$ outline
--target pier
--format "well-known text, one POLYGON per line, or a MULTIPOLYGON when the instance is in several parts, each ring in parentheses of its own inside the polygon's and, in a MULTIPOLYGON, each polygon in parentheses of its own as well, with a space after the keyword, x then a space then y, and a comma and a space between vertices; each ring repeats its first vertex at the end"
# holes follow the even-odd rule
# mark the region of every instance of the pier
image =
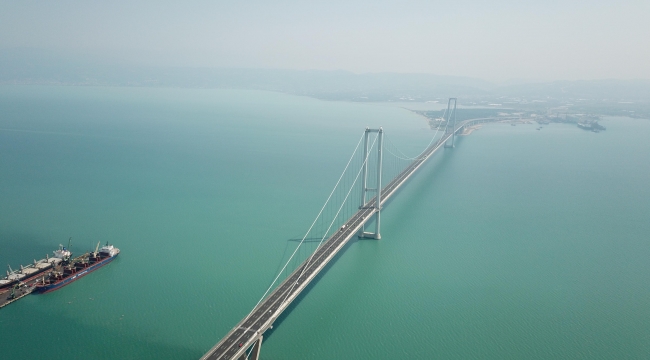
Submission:
POLYGON ((49 273, 47 270, 46 272, 36 275, 27 279, 19 284, 0 290, 0 308, 4 307, 32 293, 34 289, 34 284, 49 273))
MULTIPOLYGON (((43 259, 38 262, 35 261, 34 266, 21 268, 18 274, 24 276, 21 280, 9 287, 0 290, 0 309, 34 292, 36 283, 41 283, 44 279, 48 278, 53 271, 63 272, 64 262, 60 259, 55 257, 51 258, 43 259), (43 265, 52 264, 52 267, 43 271, 43 265), (42 272, 37 272, 37 269, 41 269, 42 272)), ((85 253, 71 260, 71 263, 86 261, 89 257, 90 253, 85 253)))

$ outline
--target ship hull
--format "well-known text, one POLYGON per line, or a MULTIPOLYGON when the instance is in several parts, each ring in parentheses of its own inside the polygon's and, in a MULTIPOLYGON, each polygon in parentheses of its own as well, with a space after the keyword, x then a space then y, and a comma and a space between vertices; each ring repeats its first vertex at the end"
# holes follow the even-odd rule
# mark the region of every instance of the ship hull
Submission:
POLYGON ((53 268, 53 264, 48 266, 37 270, 37 271, 33 272, 22 278, 11 281, 11 282, 0 285, 0 292, 4 289, 10 288, 14 285, 20 282, 27 282, 37 277, 43 273, 53 268))
POLYGON ((53 283, 44 285, 36 285, 35 292, 38 293, 47 293, 58 289, 73 282, 98 269, 106 265, 115 259, 119 253, 113 256, 108 257, 86 268, 63 279, 53 283))

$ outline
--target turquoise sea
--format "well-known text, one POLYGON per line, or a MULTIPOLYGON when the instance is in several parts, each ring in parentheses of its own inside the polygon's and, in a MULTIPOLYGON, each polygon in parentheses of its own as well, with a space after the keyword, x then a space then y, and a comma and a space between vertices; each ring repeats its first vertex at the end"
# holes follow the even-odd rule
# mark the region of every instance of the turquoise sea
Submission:
MULTIPOLYGON (((252 308, 272 280, 293 239, 303 235, 322 206, 366 126, 381 126, 405 153, 416 156, 432 136, 425 119, 396 105, 330 102, 269 92, 189 89, 0 86, 0 265, 16 267, 43 257, 72 237, 72 250, 80 254, 107 240, 123 251, 113 263, 60 290, 47 294, 27 297, 0 310, 0 347, 6 359, 198 359, 252 308)), ((650 119, 608 118, 601 122, 608 130, 597 134, 568 125, 487 125, 432 158, 382 212, 382 240, 354 241, 282 321, 262 345, 261 359, 649 359, 650 351, 650 119)))

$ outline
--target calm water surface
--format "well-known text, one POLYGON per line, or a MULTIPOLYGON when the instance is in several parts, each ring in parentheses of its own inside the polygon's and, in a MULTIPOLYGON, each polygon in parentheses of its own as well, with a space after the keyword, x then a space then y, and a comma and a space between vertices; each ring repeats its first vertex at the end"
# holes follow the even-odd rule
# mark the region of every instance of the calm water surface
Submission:
MULTIPOLYGON (((91 358, 158 359, 197 359, 251 309, 270 282, 292 239, 302 235, 318 212, 365 127, 381 126, 405 153, 416 155, 431 136, 424 119, 397 106, 327 102, 266 92, 211 90, 0 86, 0 264, 18 265, 42 257, 72 236, 73 251, 83 253, 100 241, 113 243, 123 251, 114 263, 57 292, 27 298, 0 310, 0 343, 4 354, 16 358, 82 359, 91 358)), ((650 228, 650 121, 610 118, 602 122, 608 130, 597 134, 554 123, 537 132, 536 125, 488 125, 457 142, 457 148, 440 153, 388 204, 382 217, 382 241, 354 241, 264 341, 262 359, 648 359, 650 352, 650 228)))

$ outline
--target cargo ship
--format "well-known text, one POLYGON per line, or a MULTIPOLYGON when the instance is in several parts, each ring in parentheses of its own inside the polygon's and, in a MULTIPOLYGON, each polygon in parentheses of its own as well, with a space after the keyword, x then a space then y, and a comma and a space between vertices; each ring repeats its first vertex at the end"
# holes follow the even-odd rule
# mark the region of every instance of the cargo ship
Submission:
POLYGON ((98 243, 95 251, 76 258, 65 261, 58 267, 51 271, 48 276, 43 276, 43 278, 36 282, 34 286, 34 292, 39 293, 45 293, 56 290, 75 281, 93 271, 109 263, 115 259, 120 252, 120 250, 112 245, 107 244, 98 251, 99 243, 98 243))
POLYGON ((59 249, 54 251, 53 252, 55 257, 51 258, 46 254, 46 259, 34 260, 32 264, 26 266, 20 265, 20 270, 13 270, 9 265, 5 277, 0 280, 0 293, 4 290, 12 287, 22 282, 27 282, 41 274, 55 267, 62 262, 67 260, 71 256, 71 252, 60 244, 59 249))

